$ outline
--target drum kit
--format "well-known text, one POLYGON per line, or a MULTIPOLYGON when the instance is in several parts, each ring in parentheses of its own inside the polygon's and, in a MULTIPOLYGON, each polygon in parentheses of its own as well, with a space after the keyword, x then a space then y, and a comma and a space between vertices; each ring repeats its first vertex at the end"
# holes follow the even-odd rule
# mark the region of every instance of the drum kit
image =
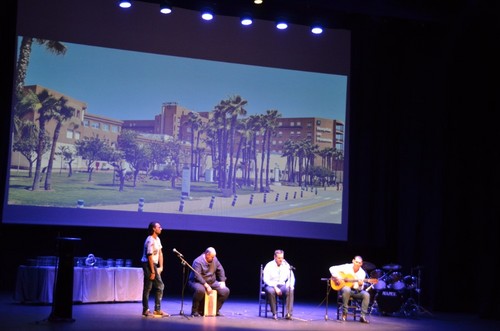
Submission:
POLYGON ((379 280, 374 284, 370 285, 367 289, 371 293, 370 313, 375 311, 384 315, 391 315, 414 316, 420 313, 424 309, 419 306, 420 298, 420 271, 421 267, 412 268, 412 273, 406 276, 401 272, 402 266, 393 263, 382 266, 382 268, 377 268, 372 263, 364 261, 363 265, 364 269, 368 272, 370 277, 379 280), (418 271, 418 276, 413 276, 413 270, 418 271))

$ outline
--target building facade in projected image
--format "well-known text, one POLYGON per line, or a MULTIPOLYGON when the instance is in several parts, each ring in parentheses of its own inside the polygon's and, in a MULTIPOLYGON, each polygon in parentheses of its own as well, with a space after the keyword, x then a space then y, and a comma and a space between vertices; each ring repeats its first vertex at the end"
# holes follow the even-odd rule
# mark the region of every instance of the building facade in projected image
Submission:
MULTIPOLYGON (((68 107, 73 108, 73 115, 62 123, 56 149, 61 152, 55 154, 53 170, 68 172, 70 159, 72 171, 114 170, 113 161, 99 157, 89 160, 76 152, 76 142, 97 136, 113 148, 117 148, 118 136, 125 130, 131 130, 138 133, 137 142, 141 144, 158 143, 166 143, 170 141, 178 141, 182 149, 180 156, 177 172, 184 166, 192 167, 196 169, 193 181, 208 180, 205 176, 215 168, 212 156, 212 144, 208 142, 210 126, 215 127, 214 116, 215 111, 209 112, 195 113, 173 102, 164 103, 161 107, 162 111, 152 119, 123 120, 110 118, 88 112, 86 103, 45 87, 36 85, 25 87, 37 95, 46 89, 52 97, 68 99, 68 107), (191 163, 191 145, 193 145, 194 161, 191 163), (61 151, 74 152, 71 158, 61 151)), ((326 176, 320 178, 318 174, 314 186, 342 182, 343 166, 344 123, 338 120, 319 118, 292 118, 280 117, 275 119, 270 136, 271 174, 278 168, 280 174, 273 174, 272 181, 278 180, 293 185, 305 181, 306 173, 300 179, 291 174, 298 174, 301 165, 297 162, 286 162, 292 157, 299 157, 299 153, 310 154, 310 164, 324 169, 326 176)), ((254 117, 256 122, 249 124, 251 117, 240 118, 239 126, 235 133, 232 155, 241 154, 241 164, 236 174, 237 180, 242 181, 244 174, 243 164, 248 164, 248 178, 255 179, 255 168, 259 168, 258 160, 262 159, 262 150, 266 151, 266 142, 264 138, 266 115, 254 117), (244 152, 252 148, 251 144, 254 139, 255 145, 255 159, 244 152), (246 122, 246 128, 241 126, 246 122)), ((18 171, 29 171, 33 160, 26 157, 15 142, 12 152, 11 169, 18 171)), ((154 163, 146 161, 139 171, 145 176, 151 175, 151 171, 162 169, 174 163, 168 156, 163 162, 154 163)), ((32 111, 24 115, 23 120, 39 126, 37 119, 38 114, 32 111)), ((48 133, 53 132, 57 121, 52 119, 45 124, 48 133)), ((49 153, 45 153, 42 158, 42 168, 47 168, 49 153)))

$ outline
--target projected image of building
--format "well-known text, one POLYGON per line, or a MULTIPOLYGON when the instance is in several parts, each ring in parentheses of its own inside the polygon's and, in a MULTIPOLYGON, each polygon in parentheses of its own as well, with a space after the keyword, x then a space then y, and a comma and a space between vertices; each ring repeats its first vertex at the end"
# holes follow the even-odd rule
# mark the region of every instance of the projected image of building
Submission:
MULTIPOLYGON (((67 169, 69 160, 64 151, 73 151, 72 167, 74 171, 89 171, 89 166, 81 156, 77 155, 75 145, 77 141, 93 138, 104 140, 111 148, 116 148, 119 135, 126 129, 138 133, 137 139, 142 143, 176 141, 180 143, 184 151, 181 163, 197 168, 196 180, 203 176, 206 170, 212 166, 210 130, 215 129, 210 127, 216 111, 194 112, 174 102, 166 102, 161 105, 161 112, 152 119, 121 120, 87 112, 87 103, 42 86, 34 85, 25 88, 36 94, 46 91, 55 98, 63 98, 68 100, 67 105, 73 113, 62 121, 55 154, 54 169, 67 169), (188 156, 192 146, 198 162, 191 161, 188 156)), ((235 132, 232 154, 235 158, 239 148, 240 160, 245 161, 244 151, 252 148, 251 143, 255 144, 254 148, 260 161, 260 153, 269 146, 272 159, 270 172, 280 168, 279 180, 292 181, 293 165, 289 162, 291 157, 309 159, 309 165, 323 168, 333 171, 333 178, 341 181, 343 173, 344 136, 345 132, 344 123, 340 120, 310 117, 291 118, 285 117, 276 117, 269 135, 270 141, 264 139, 266 115, 264 114, 259 117, 252 118, 259 123, 248 124, 252 116, 239 118, 240 123, 235 132), (242 127, 246 119, 247 127, 242 127)), ((22 150, 19 141, 14 140, 11 162, 11 169, 28 170, 35 159, 26 156, 28 151, 22 150)), ((38 114, 32 111, 25 114, 22 119, 24 123, 32 123, 39 126, 38 114)), ((97 170, 113 170, 108 160, 100 159, 91 166, 97 170)), ((51 141, 58 120, 52 118, 46 122, 45 128, 51 141)), ((46 151, 42 156, 42 167, 47 166, 49 155, 46 151)), ((255 162, 249 157, 249 171, 255 170, 255 162)), ((33 149, 28 155, 35 154, 33 149)))

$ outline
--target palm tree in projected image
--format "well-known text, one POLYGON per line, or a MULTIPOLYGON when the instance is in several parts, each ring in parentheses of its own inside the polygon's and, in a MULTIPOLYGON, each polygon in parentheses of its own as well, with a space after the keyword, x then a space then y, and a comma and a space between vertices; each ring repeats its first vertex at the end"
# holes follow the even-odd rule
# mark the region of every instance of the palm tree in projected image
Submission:
POLYGON ((24 36, 21 41, 16 69, 15 84, 15 99, 14 126, 15 130, 20 127, 23 118, 22 114, 18 111, 21 102, 30 105, 27 109, 39 112, 39 123, 38 142, 36 151, 37 155, 33 185, 32 190, 39 190, 39 182, 41 175, 41 164, 43 152, 47 147, 45 143, 46 139, 45 124, 49 118, 45 117, 50 114, 51 103, 57 102, 57 100, 49 96, 47 91, 43 91, 38 95, 32 92, 24 92, 25 81, 29 65, 33 42, 39 45, 44 46, 46 50, 56 55, 64 55, 67 50, 66 46, 62 43, 58 41, 28 37, 24 36))
POLYGON ((200 176, 200 172, 202 161, 206 160, 206 149, 205 145, 200 147, 200 143, 202 140, 206 143, 207 138, 203 139, 202 138, 202 133, 206 133, 209 127, 209 123, 207 122, 201 122, 201 124, 197 131, 196 138, 196 142, 194 151, 195 153, 195 161, 194 159, 196 170, 197 168, 196 177, 196 181, 199 181, 200 176))
POLYGON ((223 100, 218 105, 214 106, 213 115, 210 122, 213 129, 215 131, 213 136, 212 147, 214 151, 218 151, 215 154, 215 158, 212 158, 213 165, 214 169, 217 169, 217 173, 216 178, 218 178, 218 188, 223 189, 226 187, 226 167, 225 167, 227 160, 227 137, 226 122, 227 124, 226 112, 223 105, 223 100))
POLYGON ((52 142, 49 159, 46 172, 44 190, 51 190, 51 184, 53 164, 56 148, 59 137, 60 131, 63 123, 72 118, 76 110, 72 107, 68 106, 68 100, 62 97, 60 97, 58 104, 54 108, 50 118, 56 121, 56 125, 53 133, 52 142))
POLYGON ((313 145, 311 141, 307 139, 303 139, 298 142, 298 150, 297 154, 298 158, 298 167, 299 165, 298 180, 299 186, 303 186, 302 185, 305 180, 307 185, 307 176, 312 165, 315 151, 317 151, 317 145, 313 145))
POLYGON ((299 147, 297 142, 290 140, 289 140, 284 143, 282 157, 286 157, 286 164, 285 168, 286 180, 290 183, 296 182, 295 181, 295 166, 297 158, 298 149, 299 147))
POLYGON ((44 46, 46 50, 56 55, 64 55, 67 51, 67 47, 62 43, 58 41, 37 38, 27 37, 23 37, 21 41, 19 55, 17 63, 15 81, 16 96, 19 100, 22 96, 25 84, 25 79, 27 74, 33 42, 39 45, 44 46))
POLYGON ((275 130, 278 125, 278 119, 282 116, 276 108, 271 110, 267 110, 265 115, 263 117, 264 136, 265 144, 263 140, 262 148, 261 177, 261 192, 269 190, 270 182, 269 178, 270 166, 271 142, 271 138, 275 135, 275 130), (266 154, 266 177, 265 188, 262 184, 263 180, 263 172, 264 154, 266 154), (266 148, 263 147, 266 146, 266 148))
POLYGON ((314 185, 314 178, 315 176, 313 171, 314 167, 314 163, 316 154, 319 152, 319 147, 317 144, 313 144, 309 139, 305 163, 306 161, 305 170, 306 175, 309 175, 309 183, 310 185, 314 185))
POLYGON ((38 114, 38 118, 39 126, 37 147, 36 151, 37 155, 33 184, 32 185, 32 190, 36 192, 40 187, 42 157, 46 147, 45 145, 47 132, 46 131, 46 125, 51 119, 55 110, 60 105, 60 100, 50 96, 48 90, 44 90, 36 95, 34 92, 29 91, 27 96, 31 101, 31 108, 35 114, 38 114))
POLYGON ((247 186, 249 183, 250 158, 251 148, 250 143, 253 133, 251 125, 251 117, 238 120, 236 131, 239 138, 239 140, 235 158, 235 165, 233 177, 233 185, 232 183, 233 193, 236 189, 236 174, 238 167, 238 163, 241 155, 242 185, 247 186))
POLYGON ((258 191, 259 174, 257 154, 257 139, 258 135, 262 134, 262 124, 261 119, 262 115, 250 115, 250 130, 252 131, 251 142, 250 142, 249 162, 251 162, 250 160, 253 160, 254 168, 254 191, 258 191))
POLYGON ((215 117, 215 112, 216 111, 212 112, 213 116, 209 116, 208 122, 205 124, 203 129, 205 134, 204 139, 205 144, 209 151, 211 159, 211 165, 213 173, 213 178, 218 178, 218 156, 217 149, 218 151, 217 136, 217 125, 215 117))
POLYGON ((191 166, 190 167, 190 177, 191 181, 197 181, 198 176, 195 176, 195 132, 198 132, 202 125, 202 121, 199 114, 196 112, 190 112, 188 115, 188 119, 183 123, 190 128, 191 151, 190 162, 191 166))
MULTIPOLYGON (((225 105, 227 109, 227 114, 230 118, 229 125, 229 130, 228 137, 230 146, 229 149, 229 164, 227 184, 227 188, 234 187, 236 162, 237 161, 233 160, 235 148, 234 144, 235 142, 236 130, 239 116, 245 116, 247 112, 244 108, 248 101, 237 95, 226 100, 225 105)), ((235 193, 234 190, 233 188, 233 193, 235 193)))

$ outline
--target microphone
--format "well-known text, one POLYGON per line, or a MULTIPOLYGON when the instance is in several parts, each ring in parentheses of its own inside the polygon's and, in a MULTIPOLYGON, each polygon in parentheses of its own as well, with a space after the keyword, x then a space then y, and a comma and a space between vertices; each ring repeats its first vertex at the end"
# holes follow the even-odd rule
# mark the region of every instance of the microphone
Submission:
POLYGON ((173 252, 177 254, 178 256, 183 257, 183 253, 182 255, 178 250, 177 252, 176 248, 173 248, 173 252))
POLYGON ((296 268, 290 264, 287 262, 289 261, 283 260, 289 267, 290 270, 296 270, 296 268))

